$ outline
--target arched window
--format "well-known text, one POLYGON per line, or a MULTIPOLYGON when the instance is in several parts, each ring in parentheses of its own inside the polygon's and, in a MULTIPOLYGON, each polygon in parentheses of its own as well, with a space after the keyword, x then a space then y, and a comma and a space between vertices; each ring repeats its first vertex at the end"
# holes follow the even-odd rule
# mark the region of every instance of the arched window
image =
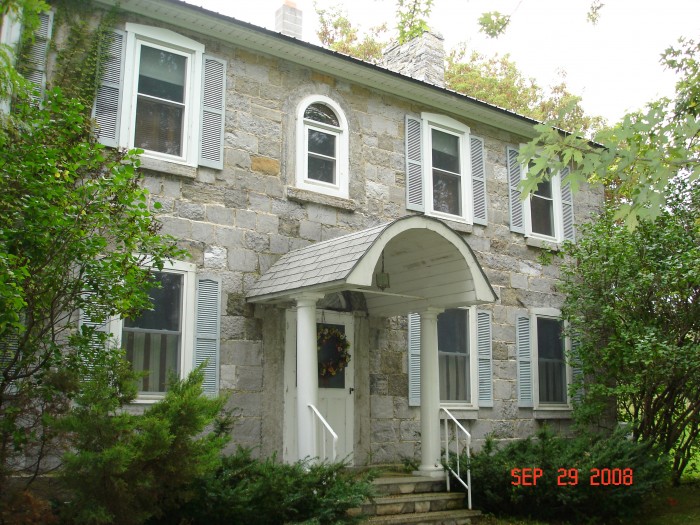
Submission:
POLYGON ((341 109, 336 103, 327 97, 319 96, 305 98, 299 106, 297 126, 297 186, 301 188, 343 198, 348 198, 348 135, 347 122, 341 109))

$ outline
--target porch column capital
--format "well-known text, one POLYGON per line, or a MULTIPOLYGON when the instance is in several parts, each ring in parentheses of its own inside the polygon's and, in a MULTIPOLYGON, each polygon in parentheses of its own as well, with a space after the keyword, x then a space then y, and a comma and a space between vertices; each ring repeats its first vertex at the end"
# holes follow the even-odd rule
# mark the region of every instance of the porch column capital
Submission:
POLYGON ((436 319, 440 313, 444 312, 445 308, 435 307, 429 307, 424 310, 418 312, 422 320, 425 316, 426 319, 436 319))
POLYGON ((314 293, 309 292, 296 295, 293 298, 297 307, 306 307, 315 306, 318 301, 322 299, 325 295, 321 293, 314 293))

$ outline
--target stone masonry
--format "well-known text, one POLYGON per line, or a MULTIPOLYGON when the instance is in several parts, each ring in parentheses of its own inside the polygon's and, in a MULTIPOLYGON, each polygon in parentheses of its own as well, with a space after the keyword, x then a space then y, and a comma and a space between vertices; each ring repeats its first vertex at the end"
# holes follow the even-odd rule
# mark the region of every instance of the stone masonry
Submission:
MULTIPOLYGON (((191 174, 178 174, 166 166, 144 170, 146 187, 162 206, 157 212, 165 233, 175 236, 201 272, 220 276, 223 281, 221 332, 221 384, 238 416, 233 433, 234 443, 255 448, 255 453, 269 454, 282 449, 282 426, 284 338, 284 307, 254 307, 245 301, 246 290, 283 254, 309 244, 392 220, 407 214, 405 203, 405 115, 420 116, 422 111, 447 114, 441 108, 426 106, 257 52, 219 43, 177 27, 172 30, 204 42, 208 51, 228 61, 225 133, 225 169, 199 168, 191 174), (334 199, 296 189, 295 117, 299 101, 312 93, 331 97, 344 111, 349 123, 350 199, 334 199)), ((527 245, 523 236, 509 232, 506 145, 516 146, 526 139, 494 127, 461 119, 474 134, 485 139, 489 221, 487 226, 448 224, 462 233, 479 260, 499 298, 490 308, 493 313, 494 407, 479 410, 478 419, 466 422, 478 445, 488 433, 507 440, 528 435, 538 427, 531 410, 516 407, 515 315, 535 306, 560 307, 563 298, 557 292, 558 264, 544 266, 537 261, 542 249, 527 245)), ((376 463, 397 462, 419 455, 419 411, 407 404, 407 349, 406 318, 370 318, 357 324, 356 356, 367 355, 366 373, 356 372, 357 395, 367 409, 356 408, 356 462, 376 463)), ((601 193, 584 188, 575 195, 576 221, 580 224, 602 201, 601 193)), ((156 21, 139 17, 138 23, 161 25, 156 21)), ((429 39, 442 45, 441 39, 431 34, 429 39)), ((405 73, 427 80, 420 72, 405 73)))

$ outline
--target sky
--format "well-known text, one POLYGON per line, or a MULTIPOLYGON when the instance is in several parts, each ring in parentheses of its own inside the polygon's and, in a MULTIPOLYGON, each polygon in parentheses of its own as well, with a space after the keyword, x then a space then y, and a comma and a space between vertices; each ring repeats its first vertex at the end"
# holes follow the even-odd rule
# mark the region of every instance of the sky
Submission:
MULTIPOLYGON (((464 42, 468 48, 489 56, 509 54, 526 77, 534 77, 538 84, 545 87, 557 83, 563 72, 570 91, 582 97, 582 105, 589 114, 601 115, 613 124, 629 111, 642 108, 644 104, 661 96, 673 96, 675 77, 658 63, 661 53, 683 36, 696 39, 700 38, 700 0, 605 0, 597 26, 586 21, 586 14, 592 0, 434 0, 434 6, 428 24, 444 36, 446 51, 464 42), (479 32, 477 21, 480 14, 488 11, 498 11, 511 16, 511 23, 506 33, 497 39, 488 38, 479 32)), ((274 30, 275 13, 284 0, 185 0, 191 3, 248 22, 274 30)), ((360 28, 369 28, 387 22, 390 27, 395 25, 395 0, 315 0, 321 9, 341 4, 351 21, 360 28)), ((303 13, 303 40, 319 45, 316 35, 318 18, 314 9, 314 0, 294 0, 303 13)))

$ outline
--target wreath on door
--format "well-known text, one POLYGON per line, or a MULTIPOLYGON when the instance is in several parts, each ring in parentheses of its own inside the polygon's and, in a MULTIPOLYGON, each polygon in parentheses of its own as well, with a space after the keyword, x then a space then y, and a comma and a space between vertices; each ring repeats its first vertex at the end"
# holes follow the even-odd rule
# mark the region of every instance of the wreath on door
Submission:
POLYGON ((317 351, 320 355, 322 349, 330 349, 330 352, 326 351, 323 355, 328 357, 323 361, 319 359, 318 367, 320 377, 334 376, 347 367, 351 357, 348 351, 350 344, 344 333, 336 328, 328 327, 324 327, 318 330, 317 337, 317 351))

